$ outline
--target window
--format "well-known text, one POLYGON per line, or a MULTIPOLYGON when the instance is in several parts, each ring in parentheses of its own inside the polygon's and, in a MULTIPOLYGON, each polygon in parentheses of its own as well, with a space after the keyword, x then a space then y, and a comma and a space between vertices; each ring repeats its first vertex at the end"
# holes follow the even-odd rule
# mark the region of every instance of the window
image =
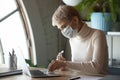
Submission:
POLYGON ((28 59, 29 57, 29 49, 28 44, 26 31, 23 23, 23 18, 22 20, 21 14, 19 10, 17 5, 16 0, 1 0, 0 3, 0 38, 2 43, 4 54, 5 60, 5 64, 8 64, 9 62, 8 58, 9 56, 9 52, 12 52, 12 49, 16 50, 15 51, 16 54, 18 50, 15 49, 20 49, 24 55, 24 57, 28 59))

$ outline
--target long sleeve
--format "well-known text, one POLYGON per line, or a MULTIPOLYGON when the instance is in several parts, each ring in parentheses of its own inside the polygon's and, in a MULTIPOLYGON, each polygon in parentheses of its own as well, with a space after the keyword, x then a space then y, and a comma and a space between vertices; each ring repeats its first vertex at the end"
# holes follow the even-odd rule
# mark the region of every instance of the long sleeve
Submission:
POLYGON ((76 42, 75 40, 71 40, 72 56, 72 61, 68 61, 66 62, 68 67, 74 69, 79 70, 83 72, 93 73, 98 74, 107 74, 108 70, 107 72, 108 64, 108 50, 107 45, 106 38, 103 32, 98 30, 96 31, 91 32, 91 36, 88 37, 90 38, 87 38, 81 42, 82 41, 78 41, 76 44, 76 42), (75 45, 78 44, 80 45, 79 48, 79 50, 75 49, 79 46, 75 47, 77 46, 75 45), (84 44, 81 44, 82 43, 84 44))

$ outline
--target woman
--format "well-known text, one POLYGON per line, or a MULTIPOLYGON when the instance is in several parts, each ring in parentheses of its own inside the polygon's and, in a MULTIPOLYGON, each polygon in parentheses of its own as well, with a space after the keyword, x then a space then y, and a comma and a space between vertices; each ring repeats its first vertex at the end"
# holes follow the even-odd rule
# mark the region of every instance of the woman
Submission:
POLYGON ((53 26, 57 26, 58 29, 60 29, 62 34, 67 38, 69 38, 69 40, 71 48, 71 55, 72 53, 71 60, 73 61, 66 61, 66 59, 60 54, 58 55, 56 60, 52 60, 48 67, 49 71, 53 71, 57 69, 63 68, 65 67, 73 69, 78 70, 82 72, 84 72, 96 74, 107 74, 108 72, 108 50, 107 46, 106 37, 103 31, 91 28, 80 19, 80 16, 76 9, 70 6, 64 5, 60 5, 53 15, 52 20, 52 22, 53 26))

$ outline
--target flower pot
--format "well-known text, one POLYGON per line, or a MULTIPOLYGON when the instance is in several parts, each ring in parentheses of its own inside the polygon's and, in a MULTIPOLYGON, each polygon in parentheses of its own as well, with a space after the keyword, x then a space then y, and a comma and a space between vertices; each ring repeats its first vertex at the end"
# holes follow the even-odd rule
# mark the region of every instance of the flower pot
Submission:
POLYGON ((112 18, 110 13, 108 13, 96 12, 95 14, 95 12, 91 14, 91 24, 92 28, 98 29, 104 31, 105 35, 108 31, 110 31, 113 24, 112 18))

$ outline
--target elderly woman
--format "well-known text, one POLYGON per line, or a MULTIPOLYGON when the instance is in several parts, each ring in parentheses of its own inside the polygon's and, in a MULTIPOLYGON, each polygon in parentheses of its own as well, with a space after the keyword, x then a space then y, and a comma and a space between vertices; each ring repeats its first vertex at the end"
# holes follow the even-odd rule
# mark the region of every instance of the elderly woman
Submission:
POLYGON ((67 38, 69 38, 69 40, 71 48, 71 52, 72 56, 71 57, 71 61, 66 61, 66 60, 61 54, 57 55, 57 59, 56 60, 52 60, 48 67, 49 71, 54 71, 54 70, 66 67, 69 68, 81 71, 81 72, 85 72, 95 74, 107 74, 108 72, 108 49, 106 39, 106 37, 103 31, 95 29, 90 28, 89 26, 82 21, 79 14, 76 9, 70 6, 64 5, 60 5, 53 15, 52 20, 52 22, 53 26, 57 26, 58 29, 60 29, 62 34, 67 38))

